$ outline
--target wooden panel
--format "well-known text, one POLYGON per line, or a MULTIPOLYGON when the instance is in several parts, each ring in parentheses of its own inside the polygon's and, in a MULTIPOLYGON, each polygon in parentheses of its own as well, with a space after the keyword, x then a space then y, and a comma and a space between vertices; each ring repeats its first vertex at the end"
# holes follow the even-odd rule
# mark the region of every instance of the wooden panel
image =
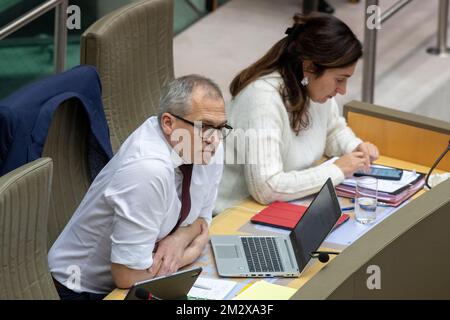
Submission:
MULTIPOLYGON (((433 164, 446 147, 450 139, 450 135, 434 131, 375 117, 350 111, 347 115, 348 124, 359 138, 372 142, 377 145, 382 155, 423 165, 429 167, 433 164)), ((450 154, 442 159, 438 168, 446 171, 450 171, 450 154)))

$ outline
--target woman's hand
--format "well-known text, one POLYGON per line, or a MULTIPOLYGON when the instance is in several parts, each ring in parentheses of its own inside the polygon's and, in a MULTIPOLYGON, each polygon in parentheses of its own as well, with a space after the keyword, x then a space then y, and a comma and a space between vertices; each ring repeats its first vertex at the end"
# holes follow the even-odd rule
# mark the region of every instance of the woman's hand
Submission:
POLYGON ((379 151, 377 147, 373 144, 369 142, 364 142, 360 144, 359 144, 355 150, 353 151, 355 152, 357 151, 362 152, 367 156, 369 157, 370 161, 371 162, 372 162, 379 158, 379 151))
POLYGON ((336 160, 334 164, 340 168, 346 178, 351 177, 355 172, 360 171, 368 171, 370 166, 370 162, 369 157, 362 152, 354 152, 345 155, 336 160))

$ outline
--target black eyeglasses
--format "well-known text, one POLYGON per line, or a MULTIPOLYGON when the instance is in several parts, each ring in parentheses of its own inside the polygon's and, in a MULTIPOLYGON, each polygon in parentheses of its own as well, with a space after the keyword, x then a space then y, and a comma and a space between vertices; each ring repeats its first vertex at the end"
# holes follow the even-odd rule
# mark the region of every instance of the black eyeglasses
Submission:
POLYGON ((195 123, 182 117, 176 115, 169 112, 169 114, 170 114, 176 118, 185 122, 197 128, 202 130, 202 135, 205 140, 210 138, 212 136, 217 133, 220 139, 222 139, 226 138, 233 129, 230 125, 226 124, 223 125, 218 127, 206 124, 202 123, 204 122, 199 121, 195 123), (201 123, 201 127, 197 125, 201 123))

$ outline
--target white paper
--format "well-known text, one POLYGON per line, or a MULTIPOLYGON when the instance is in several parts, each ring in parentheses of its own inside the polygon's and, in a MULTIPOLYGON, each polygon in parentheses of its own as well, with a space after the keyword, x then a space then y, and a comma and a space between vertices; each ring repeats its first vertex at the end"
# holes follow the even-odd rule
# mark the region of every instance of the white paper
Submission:
MULTIPOLYGON (((408 171, 404 170, 401 180, 396 181, 390 180, 378 179, 378 191, 381 192, 391 193, 405 186, 410 184, 417 179, 419 175, 414 171, 408 171)), ((344 179, 343 185, 356 186, 356 179, 352 178, 344 179)), ((375 166, 373 167, 388 168, 383 166, 375 166)))
POLYGON ((235 286, 236 286, 237 282, 226 280, 215 279, 202 277, 199 277, 196 281, 194 285, 189 292, 187 296, 200 299, 217 300, 223 300, 235 286), (199 287, 195 287, 196 285, 201 286, 199 287), (205 287, 201 289, 200 287, 205 287))
POLYGON ((353 219, 350 219, 344 223, 339 227, 330 233, 324 242, 330 244, 336 244, 342 246, 349 246, 359 238, 378 224, 391 215, 408 202, 407 201, 398 207, 389 207, 377 208, 377 216, 375 221, 371 224, 364 225, 360 223, 353 219))

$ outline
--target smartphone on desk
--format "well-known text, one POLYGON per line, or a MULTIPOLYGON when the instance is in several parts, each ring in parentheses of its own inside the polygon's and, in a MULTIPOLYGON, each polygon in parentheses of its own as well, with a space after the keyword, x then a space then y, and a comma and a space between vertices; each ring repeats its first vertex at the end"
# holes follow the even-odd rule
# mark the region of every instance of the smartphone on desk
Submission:
POLYGON ((370 166, 370 170, 368 173, 362 172, 357 172, 353 175, 356 177, 367 176, 374 177, 378 179, 391 180, 399 180, 402 178, 403 170, 398 169, 394 168, 383 168, 370 166))

